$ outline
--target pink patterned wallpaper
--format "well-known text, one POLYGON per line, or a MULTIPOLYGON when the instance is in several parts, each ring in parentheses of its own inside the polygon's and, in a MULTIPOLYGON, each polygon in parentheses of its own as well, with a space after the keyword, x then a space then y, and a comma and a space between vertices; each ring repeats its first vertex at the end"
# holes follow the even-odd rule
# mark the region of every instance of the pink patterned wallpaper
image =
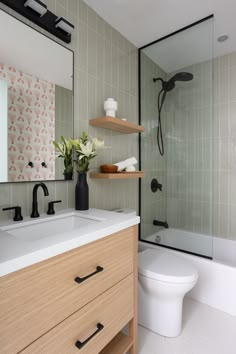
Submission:
POLYGON ((52 143, 54 139, 55 129, 55 85, 32 75, 20 71, 13 67, 4 64, 0 64, 0 79, 8 81, 8 172, 8 182, 19 181, 42 180, 55 180, 55 168, 54 149, 52 143), (33 169, 28 165, 29 161, 33 163, 33 169), (46 168, 41 165, 44 161, 46 165, 46 168))

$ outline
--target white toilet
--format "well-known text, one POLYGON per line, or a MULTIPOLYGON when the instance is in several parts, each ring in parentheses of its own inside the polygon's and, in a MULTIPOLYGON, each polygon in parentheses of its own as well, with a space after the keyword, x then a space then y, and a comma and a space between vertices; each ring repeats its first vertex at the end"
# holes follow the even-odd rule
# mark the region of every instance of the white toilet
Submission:
POLYGON ((195 286, 198 278, 198 272, 192 264, 186 260, 164 250, 154 249, 147 249, 139 254, 139 276, 138 305, 139 309, 138 320, 139 324, 161 335, 168 337, 176 337, 181 334, 182 328, 182 306, 184 295, 195 286))

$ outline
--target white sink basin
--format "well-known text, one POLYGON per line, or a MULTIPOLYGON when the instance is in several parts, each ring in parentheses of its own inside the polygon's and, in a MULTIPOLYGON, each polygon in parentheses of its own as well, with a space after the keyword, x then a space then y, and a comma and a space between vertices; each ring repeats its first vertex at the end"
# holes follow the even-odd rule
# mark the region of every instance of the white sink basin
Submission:
POLYGON ((32 241, 41 240, 41 239, 66 233, 70 233, 78 230, 79 231, 104 220, 99 218, 84 216, 80 214, 74 213, 69 213, 57 216, 53 216, 35 220, 18 223, 17 225, 5 226, 0 229, 6 232, 11 235, 19 239, 26 241, 32 241))

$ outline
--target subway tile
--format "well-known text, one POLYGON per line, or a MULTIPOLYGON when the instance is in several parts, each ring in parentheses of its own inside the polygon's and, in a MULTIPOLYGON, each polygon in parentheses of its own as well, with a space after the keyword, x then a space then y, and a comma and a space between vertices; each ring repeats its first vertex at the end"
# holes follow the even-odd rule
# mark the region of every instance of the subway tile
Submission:
POLYGON ((64 7, 59 4, 56 2, 56 12, 58 17, 62 17, 66 18, 68 13, 67 8, 68 7, 64 7))
MULTIPOLYGON (((78 0, 68 0, 68 12, 72 14, 73 16, 77 17, 77 15, 79 12, 79 5, 78 0)), ((65 0, 61 0, 63 1, 65 0)))
POLYGON ((235 51, 231 53, 230 52, 229 59, 229 65, 232 66, 236 66, 236 52, 235 51))
POLYGON ((56 0, 48 0, 47 4, 48 2, 48 8, 51 12, 55 13, 56 9, 56 0))
POLYGON ((104 61, 104 80, 106 84, 111 85, 112 83, 112 46, 111 41, 105 40, 104 41, 103 49, 104 61))
POLYGON ((22 213, 23 217, 26 216, 28 216, 30 211, 31 205, 29 205, 28 200, 29 202, 27 183, 14 183, 12 186, 12 199, 15 207, 16 206, 20 206, 22 209, 22 213))
POLYGON ((228 70, 229 66, 229 54, 225 54, 225 55, 220 56, 219 61, 219 67, 220 71, 228 70))
POLYGON ((220 131, 220 136, 223 137, 228 137, 230 133, 230 127, 229 110, 229 105, 225 103, 226 104, 220 104, 219 109, 219 113, 220 131))
POLYGON ((96 13, 92 8, 88 7, 87 11, 88 25, 96 31, 97 31, 97 17, 96 13))
POLYGON ((236 66, 232 66, 234 67, 230 67, 229 75, 230 77, 229 82, 230 80, 229 87, 230 92, 229 99, 232 101, 236 101, 236 66))
POLYGON ((78 93, 79 115, 78 119, 80 119, 84 120, 88 119, 88 106, 87 101, 88 93, 88 75, 83 71, 79 71, 78 76, 78 93))
POLYGON ((97 59, 96 57, 97 63, 96 62, 97 66, 96 71, 97 73, 97 79, 102 80, 103 80, 104 72, 104 44, 103 37, 99 34, 97 34, 97 59))
POLYGON ((220 171, 220 203, 227 204, 228 204, 229 198, 229 176, 227 171, 220 171))
POLYGON ((78 32, 79 30, 78 41, 78 48, 79 46, 78 55, 78 69, 86 71, 88 67, 88 29, 86 24, 85 24, 81 21, 79 21, 79 25, 78 32))
POLYGON ((97 97, 96 93, 97 87, 97 79, 90 75, 88 75, 88 94, 89 98, 88 111, 88 118, 90 119, 95 118, 98 116, 97 113, 97 97))
POLYGON ((230 171, 229 174, 229 203, 232 204, 236 204, 236 187, 235 189, 236 181, 236 171, 230 171))
POLYGON ((231 137, 229 143, 229 152, 230 166, 230 170, 235 171, 236 169, 236 137, 231 137))
POLYGON ((94 30, 89 27, 88 28, 88 73, 91 75, 96 76, 97 72, 97 34, 94 30))
MULTIPOLYGON (((230 85, 228 84, 231 82, 231 78, 229 83, 229 74, 228 70, 222 70, 221 72, 220 70, 219 85, 219 101, 222 103, 227 103, 229 100, 229 89, 230 85)), ((231 89, 231 95, 232 93, 232 87, 231 89)))
POLYGON ((229 208, 229 238, 232 240, 236 240, 236 219, 235 214, 236 216, 236 205, 230 205, 229 208))
POLYGON ((97 17, 96 24, 97 28, 96 29, 97 33, 103 37, 104 34, 103 29, 104 25, 104 21, 102 17, 100 17, 97 13, 97 17))
POLYGON ((230 163, 229 150, 229 139, 227 138, 221 138, 220 141, 220 169, 223 170, 229 170, 230 163))
POLYGON ((79 7, 79 19, 84 22, 87 23, 88 21, 88 7, 84 2, 83 0, 78 0, 79 4, 78 3, 79 7))
POLYGON ((227 238, 229 233, 230 233, 231 228, 230 224, 232 225, 232 229, 234 224, 232 221, 229 225, 229 216, 231 220, 231 218, 228 211, 228 205, 226 204, 220 204, 219 217, 219 233, 220 237, 225 238, 227 238))
POLYGON ((108 23, 104 21, 103 31, 103 35, 106 40, 111 41, 112 41, 112 28, 108 23))
POLYGON ((6 207, 9 207, 14 206, 14 196, 12 199, 12 188, 13 184, 3 183, 1 184, 0 185, 0 220, 9 219, 10 219, 14 216, 13 215, 12 211, 3 211, 2 209, 6 207))

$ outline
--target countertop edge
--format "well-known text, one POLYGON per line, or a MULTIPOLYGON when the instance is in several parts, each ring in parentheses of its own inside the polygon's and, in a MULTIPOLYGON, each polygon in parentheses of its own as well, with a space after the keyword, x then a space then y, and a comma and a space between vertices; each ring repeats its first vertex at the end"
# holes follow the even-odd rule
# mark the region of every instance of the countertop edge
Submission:
POLYGON ((17 257, 4 262, 0 263, 0 277, 2 277, 9 274, 20 270, 30 266, 49 259, 56 256, 90 243, 98 240, 130 227, 131 227, 140 223, 140 217, 132 215, 128 219, 124 220, 119 220, 118 222, 111 225, 107 225, 100 230, 96 230, 84 235, 77 238, 71 239, 67 241, 52 245, 27 254, 22 256, 17 257))

